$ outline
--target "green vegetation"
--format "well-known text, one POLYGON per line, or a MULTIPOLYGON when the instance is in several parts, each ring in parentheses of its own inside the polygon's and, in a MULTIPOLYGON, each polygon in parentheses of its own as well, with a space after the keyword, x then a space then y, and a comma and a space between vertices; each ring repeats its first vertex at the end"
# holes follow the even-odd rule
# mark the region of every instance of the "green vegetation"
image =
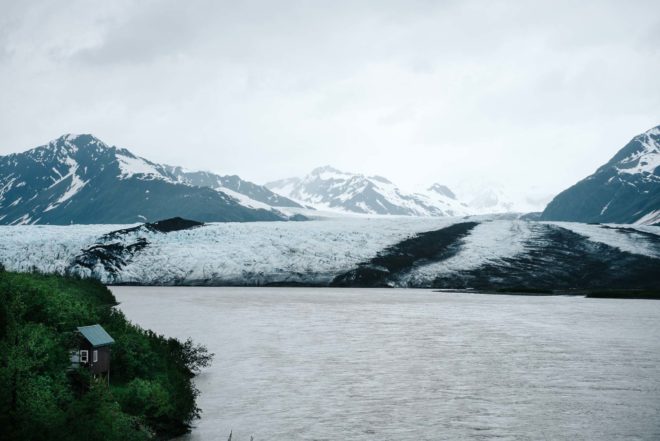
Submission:
POLYGON ((114 307, 117 303, 111 292, 99 282, 48 275, 8 273, 0 270, 0 440, 119 440, 126 441, 170 438, 187 432, 192 421, 201 414, 196 404, 197 391, 191 381, 201 367, 209 366, 212 356, 204 347, 164 337, 129 323, 121 312, 114 307), (75 348, 73 331, 79 326, 100 323, 117 342, 112 346, 111 383, 92 378, 85 368, 70 370, 69 350, 75 348))

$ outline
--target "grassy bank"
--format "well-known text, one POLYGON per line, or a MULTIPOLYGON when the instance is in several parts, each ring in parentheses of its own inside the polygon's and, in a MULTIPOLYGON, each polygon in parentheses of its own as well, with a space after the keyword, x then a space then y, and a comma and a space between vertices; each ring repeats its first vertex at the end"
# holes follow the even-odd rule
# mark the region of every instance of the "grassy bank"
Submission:
POLYGON ((120 440, 125 441, 170 438, 188 432, 191 422, 201 413, 196 404, 197 391, 192 382, 193 375, 210 361, 210 356, 203 347, 196 346, 190 341, 183 342, 158 335, 129 323, 121 312, 114 307, 117 303, 111 292, 99 282, 48 275, 11 273, 0 270, 0 440, 120 440), (100 323, 116 341, 112 348, 110 385, 90 377, 85 369, 70 371, 69 350, 75 347, 74 334, 76 326, 100 323))

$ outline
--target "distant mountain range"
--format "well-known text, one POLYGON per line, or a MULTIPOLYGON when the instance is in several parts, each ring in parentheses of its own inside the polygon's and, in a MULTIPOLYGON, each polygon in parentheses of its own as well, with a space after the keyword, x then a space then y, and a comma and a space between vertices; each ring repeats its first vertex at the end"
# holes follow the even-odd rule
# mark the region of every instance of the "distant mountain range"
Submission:
POLYGON ((556 196, 548 205, 541 216, 542 220, 572 221, 597 223, 627 223, 660 224, 660 125, 635 137, 609 161, 594 173, 556 196))
MULTIPOLYGON (((345 172, 329 166, 315 168, 308 175, 274 181, 263 186, 242 179, 235 175, 224 176, 204 171, 189 171, 177 166, 158 164, 135 155, 128 150, 108 145, 91 135, 65 135, 32 150, 0 157, 0 224, 61 224, 126 223, 147 222, 179 216, 204 222, 303 220, 300 209, 306 208, 359 214, 446 217, 480 214, 534 211, 546 198, 514 202, 498 185, 491 184, 457 194, 446 186, 437 182, 421 192, 406 192, 384 177, 345 172)), ((660 125, 635 137, 608 162, 593 174, 556 196, 540 215, 536 213, 528 219, 598 223, 660 224, 660 125)))
POLYGON ((128 150, 108 145, 91 135, 64 135, 47 144, 25 152, 0 157, 0 224, 136 223, 178 216, 183 216, 201 221, 275 221, 289 218, 273 206, 300 207, 296 202, 275 194, 266 188, 241 179, 237 176, 221 176, 206 172, 190 172, 178 167, 157 164, 135 155, 128 150))
POLYGON ((434 184, 425 191, 417 193, 408 193, 401 190, 392 182, 381 176, 368 176, 340 171, 330 166, 317 168, 302 178, 295 177, 266 183, 267 188, 307 206, 323 210, 334 210, 354 213, 388 215, 437 216, 461 216, 473 213, 467 205, 457 200, 455 195, 446 185, 434 184))

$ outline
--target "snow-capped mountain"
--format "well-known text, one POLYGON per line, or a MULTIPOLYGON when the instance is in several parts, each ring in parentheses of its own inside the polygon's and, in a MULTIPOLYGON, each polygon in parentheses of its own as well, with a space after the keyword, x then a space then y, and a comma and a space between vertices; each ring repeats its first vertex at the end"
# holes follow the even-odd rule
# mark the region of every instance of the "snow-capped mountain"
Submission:
POLYGON ((427 189, 428 192, 444 196, 453 200, 456 200, 457 198, 454 192, 446 186, 438 183, 436 183, 427 189))
POLYGON ((503 213, 516 211, 515 204, 511 198, 506 195, 502 189, 493 187, 482 189, 471 197, 468 202, 468 206, 476 212, 479 213, 503 213))
POLYGON ((456 185, 456 194, 459 199, 465 201, 469 208, 473 214, 529 213, 542 211, 553 196, 539 190, 532 185, 524 189, 524 194, 521 194, 520 189, 506 185, 501 182, 493 181, 482 181, 466 180, 456 185))
POLYGON ((207 186, 195 180, 195 173, 188 175, 180 169, 157 164, 135 155, 128 150, 107 145, 91 135, 65 135, 47 144, 28 151, 0 157, 0 224, 132 223, 178 216, 183 216, 203 221, 238 221, 283 220, 287 217, 262 200, 269 201, 292 206, 293 202, 279 197, 263 187, 241 180, 237 177, 223 177, 206 173, 209 180, 214 180, 213 185, 207 186), (224 191, 229 185, 234 187, 224 191))
POLYGON ((186 170, 181 167, 164 166, 167 173, 179 182, 202 187, 208 187, 227 194, 237 199, 246 205, 255 208, 284 207, 289 207, 302 208, 302 206, 290 199, 273 192, 264 186, 253 183, 242 179, 236 175, 229 175, 223 176, 209 172, 203 171, 192 171, 186 170))
POLYGON ((551 201, 543 213, 541 218, 545 220, 566 220, 584 222, 604 222, 654 224, 660 223, 660 125, 635 137, 610 160, 593 174, 561 193, 551 201))
POLYGON ((367 176, 360 174, 343 172, 329 166, 315 169, 304 178, 290 178, 267 183, 266 187, 299 202, 304 205, 323 210, 335 210, 354 213, 388 215, 439 216, 459 216, 469 214, 468 208, 456 199, 454 194, 446 187, 439 184, 434 185, 424 192, 418 193, 405 193, 385 177, 377 176, 367 176))

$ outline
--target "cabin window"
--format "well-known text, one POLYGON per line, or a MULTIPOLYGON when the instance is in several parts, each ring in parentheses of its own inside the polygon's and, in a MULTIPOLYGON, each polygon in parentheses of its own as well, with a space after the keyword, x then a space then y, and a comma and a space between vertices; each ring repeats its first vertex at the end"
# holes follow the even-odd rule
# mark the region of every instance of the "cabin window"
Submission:
POLYGON ((94 350, 93 353, 93 361, 94 363, 98 362, 98 350, 94 350))
POLYGON ((80 353, 80 362, 83 363, 87 363, 88 361, 88 350, 81 350, 80 353))

